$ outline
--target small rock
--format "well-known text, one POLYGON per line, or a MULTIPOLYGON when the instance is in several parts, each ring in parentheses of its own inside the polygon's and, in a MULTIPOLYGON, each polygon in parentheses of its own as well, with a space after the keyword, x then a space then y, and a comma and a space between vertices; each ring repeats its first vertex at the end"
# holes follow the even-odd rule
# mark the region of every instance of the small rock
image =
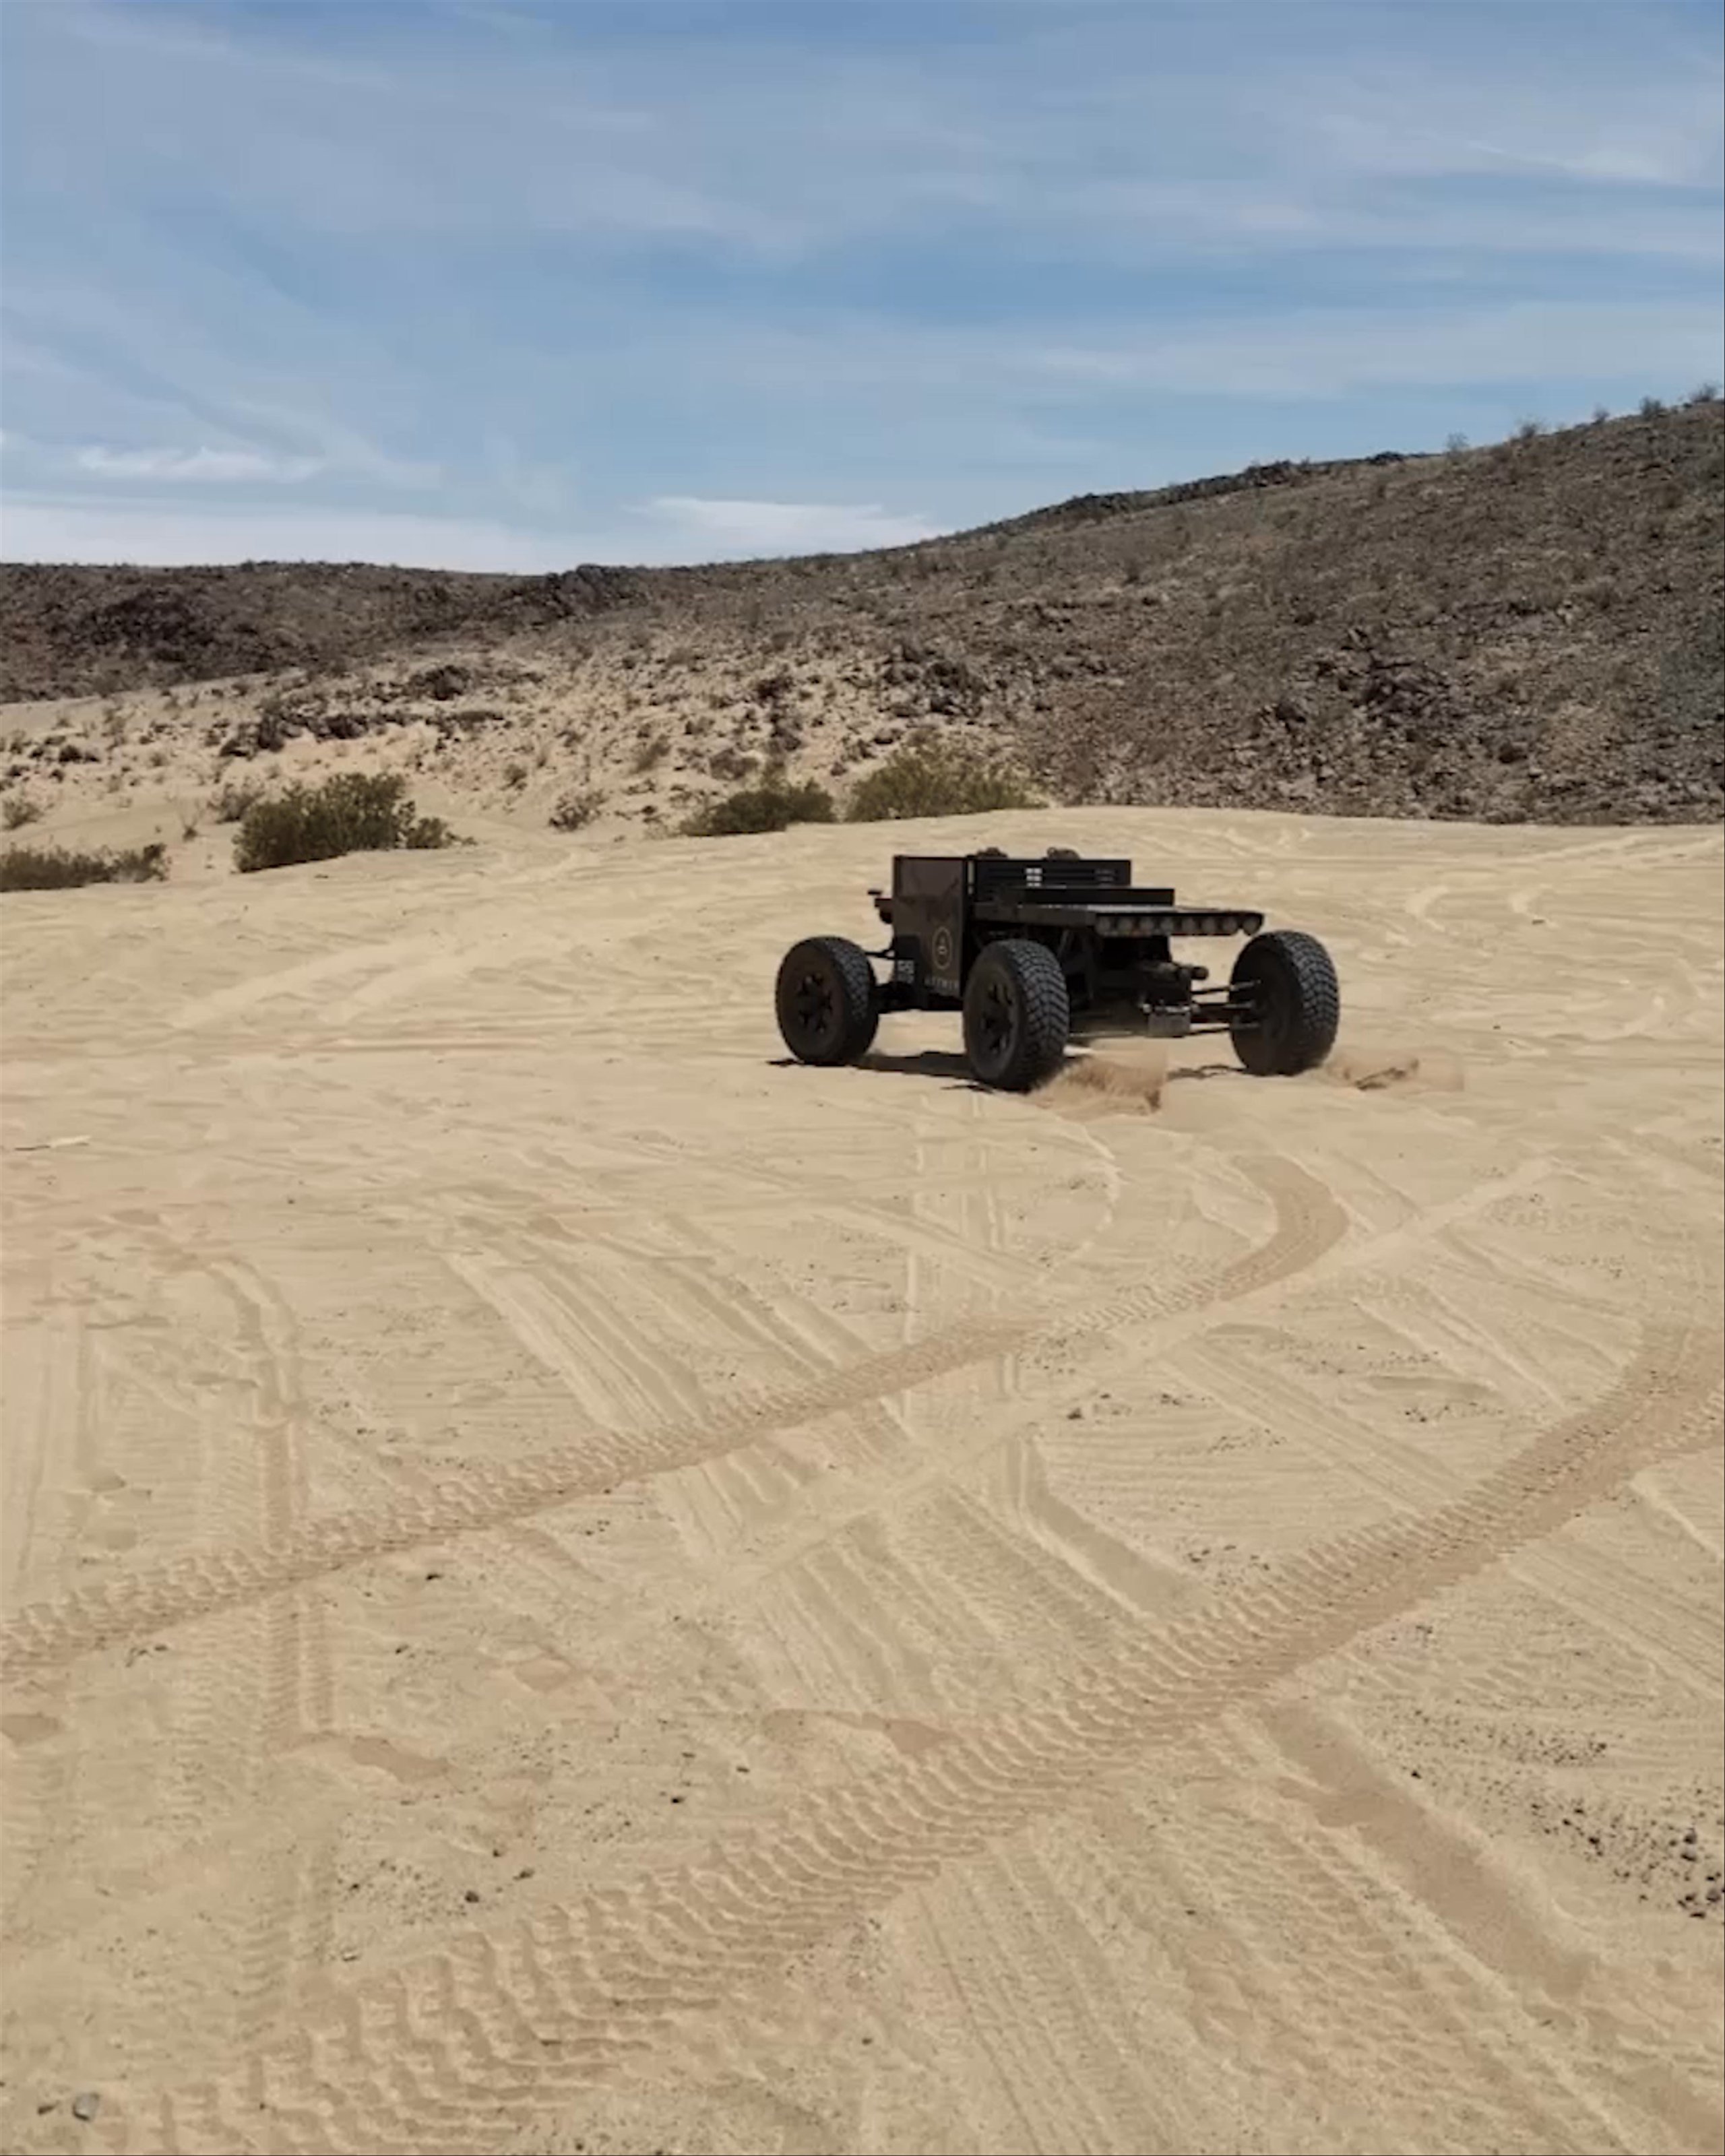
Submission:
POLYGON ((72 2099, 71 2109, 74 2117, 82 2122, 88 2122, 95 2119, 100 2109, 100 2097, 97 2092, 85 2091, 76 2093, 72 2099))

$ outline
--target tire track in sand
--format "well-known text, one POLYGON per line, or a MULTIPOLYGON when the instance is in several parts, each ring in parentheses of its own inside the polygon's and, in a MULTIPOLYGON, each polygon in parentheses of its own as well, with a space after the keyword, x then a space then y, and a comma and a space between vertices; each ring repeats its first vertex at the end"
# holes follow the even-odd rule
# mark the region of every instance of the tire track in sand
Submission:
POLYGON ((793 1957, 1065 1804, 1143 1750, 1172 1743, 1554 1529, 1652 1461, 1694 1450, 1717 1426, 1720 1338, 1711 1330, 1656 1327, 1605 1395, 1545 1430, 1522 1452, 1436 1512, 1340 1537, 1104 1661, 1074 1666, 1024 1712, 977 1727, 892 1770, 818 1793, 776 1826, 738 1833, 694 1864, 538 1917, 504 1933, 471 1933, 449 1950, 352 1992, 324 2018, 218 2082, 164 2095, 151 2118, 105 2114, 103 2141, 111 2149, 200 2151, 266 2145, 273 2150, 462 2152, 487 2146, 496 2120, 517 2107, 531 2112, 588 2087, 660 2041, 685 2041, 690 2020, 720 2016, 748 1984, 771 1981, 793 1957))
POLYGON ((1302 1271, 1344 1236, 1348 1219, 1327 1188, 1290 1162, 1271 1157, 1244 1164, 1275 1208, 1276 1225, 1266 1242, 1216 1272, 1133 1291, 1080 1312, 1023 1321, 990 1320, 968 1324, 692 1419, 631 1434, 593 1428, 573 1444, 516 1462, 475 1469, 373 1512, 339 1513, 307 1521, 264 1545, 188 1553, 153 1569, 18 1610, 0 1634, 0 1667, 15 1675, 249 1603, 384 1557, 504 1525, 638 1478, 696 1466, 763 1436, 896 1395, 973 1365, 1023 1353, 1029 1345, 1091 1339, 1124 1326, 1230 1303, 1302 1271))

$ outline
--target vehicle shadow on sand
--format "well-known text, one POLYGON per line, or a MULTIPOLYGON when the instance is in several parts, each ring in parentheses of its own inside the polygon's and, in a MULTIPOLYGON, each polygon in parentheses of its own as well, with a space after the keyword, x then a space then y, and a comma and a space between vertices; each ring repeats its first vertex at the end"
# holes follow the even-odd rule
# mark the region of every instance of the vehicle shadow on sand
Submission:
MULTIPOLYGON (((956 1089, 982 1092, 988 1091, 974 1079, 963 1056, 952 1051, 926 1050, 896 1055, 871 1050, 850 1067, 870 1074, 917 1077, 928 1081, 946 1080, 956 1089)), ((770 1067, 779 1070, 793 1070, 804 1067, 794 1057, 770 1058, 770 1067)))
MULTIPOLYGON (((873 1075, 895 1075, 947 1081, 952 1089, 987 1093, 993 1091, 973 1078, 963 1055, 954 1051, 926 1050, 898 1055, 872 1050, 851 1067, 873 1075)), ((1162 1082, 1173 1083, 1194 1080, 1242 1079, 1247 1075, 1237 1064, 1215 1062, 1170 1068, 1162 1074, 1162 1082)), ((770 1058, 770 1067, 779 1070, 804 1068, 794 1057, 770 1058)), ((1106 1055, 1108 1049, 1100 1043, 1091 1052, 1106 1055)), ((1086 1052, 1087 1045, 1081 1041, 1073 1044, 1081 1055, 1086 1052)))

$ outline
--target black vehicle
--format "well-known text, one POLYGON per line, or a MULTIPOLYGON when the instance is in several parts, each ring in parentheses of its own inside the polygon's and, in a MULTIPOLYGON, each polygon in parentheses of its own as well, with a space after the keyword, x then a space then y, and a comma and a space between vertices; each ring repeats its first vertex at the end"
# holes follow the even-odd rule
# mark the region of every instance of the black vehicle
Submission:
POLYGON ((1323 945, 1297 930, 1263 931, 1263 915, 1251 909, 1180 906, 1172 889, 1135 886, 1130 861, 1051 849, 1045 858, 1011 857, 997 849, 958 857, 895 856, 891 891, 870 891, 891 942, 873 953, 844 938, 819 936, 797 943, 781 963, 775 991, 778 1024, 786 1045, 800 1061, 825 1066, 855 1062, 869 1050, 881 1014, 911 1009, 962 1011, 966 1055, 977 1080, 995 1089, 1028 1091, 1057 1070, 1073 1031, 1120 1024, 1162 1038, 1226 1030, 1242 1066, 1256 1075, 1293 1075, 1321 1064, 1335 1042, 1340 1010, 1337 973, 1323 945), (1209 985, 1209 968, 1173 957, 1176 941, 1245 936, 1226 984, 1209 985), (890 961, 890 978, 877 981, 870 960, 890 961))

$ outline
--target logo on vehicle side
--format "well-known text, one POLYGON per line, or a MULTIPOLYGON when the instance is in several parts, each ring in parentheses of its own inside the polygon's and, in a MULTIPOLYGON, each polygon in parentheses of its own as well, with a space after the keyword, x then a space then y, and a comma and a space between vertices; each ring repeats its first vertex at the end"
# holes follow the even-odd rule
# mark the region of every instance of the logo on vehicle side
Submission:
POLYGON ((952 936, 950 928, 943 925, 936 930, 932 937, 932 952, 934 973, 942 977, 950 976, 954 953, 952 936))

